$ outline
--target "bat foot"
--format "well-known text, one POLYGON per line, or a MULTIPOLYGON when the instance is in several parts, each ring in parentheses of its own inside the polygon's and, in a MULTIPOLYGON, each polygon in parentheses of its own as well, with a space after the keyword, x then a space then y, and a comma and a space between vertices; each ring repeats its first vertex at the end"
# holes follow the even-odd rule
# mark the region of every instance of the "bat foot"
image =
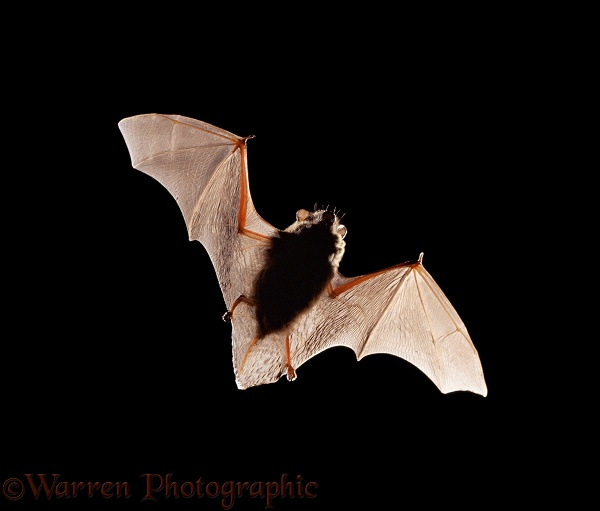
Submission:
POLYGON ((296 380, 297 376, 295 371, 293 367, 291 365, 287 365, 287 379, 288 381, 292 381, 296 380))
POLYGON ((222 317, 223 321, 228 322, 232 321, 233 312, 238 305, 243 302, 244 303, 254 306, 255 304, 254 300, 245 296, 246 295, 241 295, 233 302, 231 309, 226 312, 222 317))

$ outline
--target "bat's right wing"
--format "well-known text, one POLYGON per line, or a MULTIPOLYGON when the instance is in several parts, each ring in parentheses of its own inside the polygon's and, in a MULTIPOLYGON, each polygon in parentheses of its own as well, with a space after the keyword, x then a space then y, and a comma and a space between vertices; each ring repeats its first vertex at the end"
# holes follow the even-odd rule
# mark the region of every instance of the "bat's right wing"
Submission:
POLYGON ((199 240, 211 258, 227 308, 242 294, 248 293, 252 288, 255 275, 261 266, 269 238, 278 230, 261 218, 255 209, 250 194, 248 180, 246 142, 249 137, 240 137, 220 128, 198 120, 178 115, 165 115, 152 113, 125 118, 119 122, 119 127, 129 150, 133 167, 151 176, 162 184, 177 201, 186 224, 190 240, 199 240))
POLYGON ((413 364, 428 376, 443 393, 458 391, 469 391, 486 397, 487 389, 479 356, 463 322, 454 308, 435 281, 423 266, 422 255, 417 262, 401 264, 364 276, 348 278, 338 273, 331 284, 337 297, 333 298, 324 293, 315 306, 299 323, 292 341, 292 365, 296 368, 323 350, 336 346, 351 347, 359 360, 370 354, 383 353, 395 355, 413 364))

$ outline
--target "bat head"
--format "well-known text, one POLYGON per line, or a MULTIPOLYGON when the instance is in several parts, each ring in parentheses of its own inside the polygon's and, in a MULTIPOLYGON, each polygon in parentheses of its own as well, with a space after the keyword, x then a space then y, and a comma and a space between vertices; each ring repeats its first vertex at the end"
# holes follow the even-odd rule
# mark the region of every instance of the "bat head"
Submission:
POLYGON ((311 239, 314 247, 320 246, 323 250, 329 254, 329 261, 333 269, 337 269, 345 251, 345 243, 344 238, 347 233, 346 227, 340 223, 341 218, 336 213, 325 209, 317 209, 315 206, 315 210, 311 212, 305 209, 301 209, 296 212, 296 221, 284 231, 302 236, 300 237, 308 242, 311 239), (310 235, 314 232, 314 236, 310 235))
POLYGON ((305 209, 301 209, 296 212, 296 222, 287 228, 286 231, 291 232, 298 232, 302 230, 316 226, 328 227, 332 233, 339 237, 340 240, 343 240, 347 233, 346 227, 340 223, 341 219, 336 213, 325 209, 315 209, 315 210, 311 212, 305 209))

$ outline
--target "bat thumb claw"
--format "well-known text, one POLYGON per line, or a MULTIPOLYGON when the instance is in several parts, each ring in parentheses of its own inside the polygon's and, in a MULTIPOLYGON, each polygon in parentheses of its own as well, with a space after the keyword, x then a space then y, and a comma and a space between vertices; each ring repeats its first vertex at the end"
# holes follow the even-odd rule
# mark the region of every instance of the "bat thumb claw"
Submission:
POLYGON ((225 322, 229 322, 231 321, 232 313, 231 311, 227 311, 227 312, 223 314, 222 319, 225 322))

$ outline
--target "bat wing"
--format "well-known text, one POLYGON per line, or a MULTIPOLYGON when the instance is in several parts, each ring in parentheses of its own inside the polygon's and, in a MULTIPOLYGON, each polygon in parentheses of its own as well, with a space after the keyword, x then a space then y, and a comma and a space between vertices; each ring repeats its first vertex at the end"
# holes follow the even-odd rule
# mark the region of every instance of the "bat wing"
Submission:
POLYGON ((306 320, 306 340, 298 343, 296 355, 298 365, 325 349, 335 346, 346 346, 351 348, 359 360, 368 355, 378 353, 392 354, 410 362, 426 374, 443 393, 458 391, 469 391, 486 396, 487 389, 479 356, 465 326, 455 309, 423 265, 421 255, 417 263, 398 265, 376 273, 360 277, 347 278, 338 273, 333 283, 333 288, 338 294, 336 298, 323 295, 313 312, 306 320), (327 333, 311 326, 311 322, 324 315, 331 318, 327 333))
POLYGON ((249 137, 241 137, 201 121, 178 115, 145 114, 126 118, 119 122, 119 128, 124 138, 130 154, 133 167, 149 175, 161 183, 177 201, 186 224, 190 240, 199 240, 207 251, 213 264, 224 299, 228 309, 239 294, 248 293, 252 287, 253 279, 262 263, 268 239, 278 230, 256 213, 249 191, 247 166, 246 141, 249 137), (245 228, 246 234, 240 236, 240 225, 245 228))
MULTIPOLYGON (((296 368, 326 349, 337 346, 351 347, 359 360, 370 354, 383 353, 397 356, 411 363, 427 375, 443 394, 455 391, 468 391, 486 396, 487 389, 479 356, 463 322, 447 298, 423 265, 422 254, 417 263, 397 265, 372 274, 350 278, 337 273, 332 283, 337 296, 333 298, 325 291, 311 310, 299 319, 290 338, 290 351, 291 365, 296 368)), ((248 358, 257 370, 238 375, 238 381, 247 386, 275 381, 282 375, 285 359, 280 342, 275 337, 256 346, 248 358), (264 361, 279 361, 267 366, 264 361)))

